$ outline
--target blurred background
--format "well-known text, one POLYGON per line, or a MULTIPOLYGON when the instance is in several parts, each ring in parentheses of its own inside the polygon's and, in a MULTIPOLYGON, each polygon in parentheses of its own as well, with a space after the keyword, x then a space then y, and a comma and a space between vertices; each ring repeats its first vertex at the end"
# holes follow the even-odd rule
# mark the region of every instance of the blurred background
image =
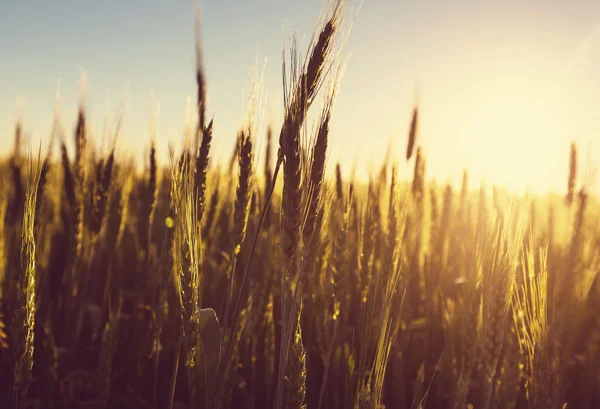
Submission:
MULTIPOLYGON (((403 156, 413 104, 419 103, 420 114, 419 143, 426 154, 428 179, 459 185, 463 168, 469 169, 474 186, 481 180, 515 191, 564 192, 570 141, 579 145, 581 166, 589 170, 587 179, 597 193, 598 185, 590 174, 600 162, 600 3, 583 0, 567 1, 527 0, 514 4, 496 0, 471 1, 415 0, 396 2, 385 0, 354 1, 349 8, 353 23, 345 49, 348 61, 332 119, 329 161, 330 172, 339 160, 346 175, 355 169, 357 178, 366 178, 373 165, 386 156, 393 160, 403 156)), ((167 144, 181 145, 190 100, 195 101, 194 1, 143 0, 116 1, 60 0, 51 1, 0 0, 0 154, 11 151, 15 120, 21 117, 33 150, 49 138, 59 88, 62 124, 70 144, 75 122, 82 70, 86 76, 86 106, 96 141, 108 140, 120 111, 126 109, 118 147, 119 156, 133 156, 142 166, 149 150, 151 120, 156 116, 158 149, 162 162, 167 160, 167 144)), ((297 31, 301 56, 308 46, 322 1, 261 0, 247 1, 218 0, 200 2, 201 32, 208 91, 207 115, 215 117, 213 160, 227 163, 239 125, 246 115, 248 93, 255 70, 264 75, 258 144, 263 149, 267 124, 280 128, 282 114, 282 49, 289 55, 289 37, 297 31)), ((401 175, 409 179, 413 170, 401 168, 401 175)))

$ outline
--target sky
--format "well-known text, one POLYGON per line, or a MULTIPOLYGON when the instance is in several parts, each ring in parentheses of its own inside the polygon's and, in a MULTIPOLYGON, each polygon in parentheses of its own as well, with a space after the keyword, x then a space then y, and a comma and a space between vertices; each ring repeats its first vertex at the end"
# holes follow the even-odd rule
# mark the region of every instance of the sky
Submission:
MULTIPOLYGON (((566 191, 569 145, 574 139, 579 145, 580 174, 590 174, 600 163, 600 3, 587 0, 524 0, 517 2, 493 0, 364 0, 358 13, 359 1, 351 0, 346 18, 353 23, 344 51, 347 63, 332 116, 328 168, 333 169, 339 160, 346 175, 354 171, 362 179, 386 157, 398 162, 401 176, 410 178, 413 166, 403 159, 413 104, 419 102, 419 140, 427 161, 427 176, 439 183, 459 183, 464 167, 469 169, 472 187, 478 187, 480 180, 516 191, 562 192, 566 191)), ((16 119, 21 118, 32 147, 49 138, 59 89, 60 120, 70 140, 74 127, 82 70, 86 77, 85 105, 98 149, 106 149, 107 134, 114 131, 118 112, 124 109, 124 120, 118 142, 119 156, 132 157, 143 164, 149 149, 151 122, 155 118, 157 147, 166 161, 169 143, 180 147, 190 106, 195 99, 194 0, 52 0, 0 0, 0 154, 11 150, 16 119)), ((266 127, 280 128, 283 108, 281 58, 284 42, 296 30, 302 52, 307 48, 322 6, 322 0, 205 0, 200 3, 203 56, 208 90, 207 115, 214 120, 213 161, 227 163, 237 131, 247 116, 247 100, 256 68, 263 73, 264 97, 257 113, 257 159, 262 161, 266 127)), ((597 180, 587 176, 593 190, 600 191, 597 180)))

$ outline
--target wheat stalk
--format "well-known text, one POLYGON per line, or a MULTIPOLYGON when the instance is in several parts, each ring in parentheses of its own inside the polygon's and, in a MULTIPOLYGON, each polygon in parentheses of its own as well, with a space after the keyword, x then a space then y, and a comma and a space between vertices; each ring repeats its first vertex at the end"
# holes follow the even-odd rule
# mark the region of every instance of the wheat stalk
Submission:
POLYGON ((13 352, 15 365, 14 370, 14 382, 13 405, 14 409, 20 409, 25 407, 28 388, 32 378, 36 302, 36 252, 34 228, 35 224, 36 195, 40 177, 39 160, 38 158, 38 168, 34 173, 33 162, 30 163, 28 180, 25 195, 25 203, 22 226, 21 268, 19 278, 13 319, 14 327, 12 334, 13 352))

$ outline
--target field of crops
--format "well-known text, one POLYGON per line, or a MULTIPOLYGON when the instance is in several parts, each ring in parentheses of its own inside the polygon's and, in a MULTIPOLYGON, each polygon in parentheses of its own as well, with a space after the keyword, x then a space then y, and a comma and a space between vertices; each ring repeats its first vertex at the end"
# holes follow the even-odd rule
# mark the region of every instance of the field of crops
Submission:
POLYGON ((339 1, 324 11, 305 57, 292 45, 291 62, 284 70, 285 110, 283 123, 257 130, 254 105, 259 83, 253 84, 246 123, 240 130, 228 170, 211 165, 212 121, 206 118, 205 95, 207 85, 200 51, 197 66, 197 124, 179 150, 170 150, 170 163, 159 166, 156 153, 161 149, 149 135, 150 154, 143 172, 114 155, 119 129, 108 152, 101 154, 90 137, 83 98, 73 133, 56 120, 50 142, 39 155, 21 143, 22 124, 16 124, 14 151, 0 168, 0 408, 182 408, 317 409, 436 408, 463 409, 594 409, 600 407, 600 210, 577 165, 577 145, 564 146, 571 165, 565 172, 564 196, 519 196, 470 180, 465 170, 462 187, 430 183, 426 171, 427 153, 419 145, 419 108, 415 106, 401 156, 414 170, 410 176, 397 174, 407 164, 384 160, 365 182, 349 177, 327 159, 330 120, 343 66, 338 53, 346 2, 339 1), (258 133, 268 132, 263 163, 256 163, 258 133), (75 148, 70 153, 65 140, 73 136, 75 148), (309 111, 317 120, 317 127, 307 122, 309 111), (335 177, 328 179, 327 167, 335 167, 335 177))

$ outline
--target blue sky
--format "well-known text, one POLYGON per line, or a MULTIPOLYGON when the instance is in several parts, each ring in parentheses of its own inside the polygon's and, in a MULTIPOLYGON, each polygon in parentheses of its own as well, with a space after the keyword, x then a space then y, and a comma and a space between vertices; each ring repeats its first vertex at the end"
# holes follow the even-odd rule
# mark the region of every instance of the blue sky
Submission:
MULTIPOLYGON (((350 56, 338 97, 331 126, 330 169, 339 159, 348 173, 356 162, 358 174, 363 175, 387 154, 402 161, 411 107, 417 93, 421 111, 420 141, 427 158, 428 175, 440 182, 458 182, 463 168, 469 167, 475 180, 482 178, 512 189, 565 190, 569 140, 576 139, 583 151, 591 146, 591 165, 600 165, 600 69, 600 5, 586 0, 565 1, 527 0, 514 4, 502 1, 365 0, 352 28, 345 50, 350 56)), ((149 127, 153 109, 151 92, 160 103, 158 145, 165 159, 169 142, 179 144, 183 135, 187 98, 195 99, 194 1, 176 1, 0 0, 0 139, 3 153, 10 149, 19 99, 24 101, 22 114, 25 130, 34 144, 49 137, 58 79, 61 79, 62 121, 69 137, 72 132, 78 100, 80 71, 84 69, 87 76, 86 107, 99 145, 107 111, 117 111, 127 89, 127 109, 118 151, 142 161, 149 144, 149 127)), ((215 117, 214 158, 227 161, 238 128, 246 113, 246 104, 254 66, 262 67, 265 58, 263 120, 258 143, 260 147, 267 123, 280 127, 282 106, 281 55, 282 43, 297 26, 302 51, 307 46, 323 2, 316 0, 205 1, 201 3, 203 48, 208 90, 207 114, 215 117)), ((353 1, 347 17, 352 19, 359 2, 353 1)), ((405 176, 409 176, 409 167, 400 167, 405 176)))

